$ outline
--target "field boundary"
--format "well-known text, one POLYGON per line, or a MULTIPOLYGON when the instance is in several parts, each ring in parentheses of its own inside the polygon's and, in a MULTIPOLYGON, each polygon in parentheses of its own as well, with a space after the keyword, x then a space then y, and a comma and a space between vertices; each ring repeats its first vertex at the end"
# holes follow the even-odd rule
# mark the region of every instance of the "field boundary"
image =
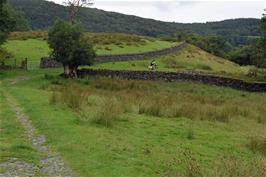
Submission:
MULTIPOLYGON (((147 52, 137 53, 127 54, 109 55, 100 55, 95 58, 95 60, 98 64, 99 63, 114 61, 122 61, 137 60, 148 59, 146 58, 156 57, 164 55, 171 53, 175 51, 179 51, 180 50, 186 46, 186 44, 187 43, 183 42, 175 46, 158 50, 151 51, 147 52)), ((62 67, 62 64, 56 61, 49 58, 42 58, 40 62, 40 68, 51 68, 62 67)))
POLYGON ((170 72, 148 71, 138 71, 116 70, 94 69, 83 69, 78 71, 78 76, 81 78, 85 78, 89 76, 94 76, 98 75, 101 76, 114 78, 115 77, 124 79, 137 80, 158 80, 171 82, 174 81, 190 81, 197 82, 205 84, 220 86, 233 88, 233 89, 246 91, 253 92, 266 92, 266 83, 252 82, 248 82, 238 79, 231 78, 227 77, 217 76, 204 74, 189 72, 170 72))

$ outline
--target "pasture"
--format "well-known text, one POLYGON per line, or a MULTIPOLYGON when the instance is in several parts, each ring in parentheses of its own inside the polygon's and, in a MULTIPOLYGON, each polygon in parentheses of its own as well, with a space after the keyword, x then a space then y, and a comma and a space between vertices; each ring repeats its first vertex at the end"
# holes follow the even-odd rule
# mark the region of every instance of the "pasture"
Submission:
MULTIPOLYGON (((266 93, 252 93, 220 87, 188 82, 141 81, 137 80, 132 81, 115 78, 91 77, 80 79, 64 79, 58 76, 62 73, 62 68, 52 69, 38 69, 40 58, 49 55, 50 50, 47 43, 47 32, 29 32, 27 33, 12 33, 9 40, 4 46, 14 56, 7 62, 12 65, 15 58, 18 65, 22 58, 29 58, 29 71, 20 70, 0 71, 0 103, 1 107, 0 118, 1 140, 0 149, 0 173, 5 173, 8 169, 1 166, 7 159, 14 158, 33 165, 38 169, 39 162, 47 154, 38 151, 32 145, 23 132, 23 128, 18 121, 12 105, 5 103, 15 102, 23 111, 39 134, 46 136, 46 144, 59 154, 66 163, 75 172, 76 176, 150 176, 167 176, 171 177, 178 176, 224 176, 258 177, 265 176, 266 152, 266 108, 266 93)), ((265 81, 265 70, 247 66, 243 67, 229 61, 206 52, 192 45, 188 45, 181 50, 163 56, 141 60, 101 63, 97 63, 90 67, 96 69, 127 70, 148 70, 148 66, 153 59, 157 62, 159 71, 170 71, 201 72, 239 78, 247 80, 265 81), (256 75, 248 75, 254 71, 256 75)), ((98 55, 135 53, 152 51, 170 47, 177 44, 151 38, 132 35, 103 33, 99 34, 91 33, 86 33, 86 37, 90 39, 95 45, 95 49, 98 55)), ((36 175, 41 175, 37 169, 36 175)))
MULTIPOLYGON (((158 39, 139 36, 129 35, 116 33, 112 34, 106 33, 99 34, 91 33, 86 33, 85 36, 90 39, 95 46, 95 50, 98 55, 122 54, 133 53, 138 53, 152 51, 171 47, 177 44, 159 40, 158 39)), ((20 33, 11 33, 9 40, 3 47, 13 54, 13 57, 7 61, 7 64, 15 65, 14 64, 16 60, 18 66, 24 58, 28 58, 29 64, 29 69, 35 69, 39 67, 40 58, 49 56, 50 52, 49 47, 47 43, 47 33, 41 32, 27 32, 23 33, 19 32, 20 33)))
MULTIPOLYGON (((3 71, 0 75, 2 81, 1 88, 1 95, 11 94, 18 102, 39 132, 46 136, 48 142, 70 165, 79 176, 227 176, 258 176, 265 175, 265 135, 266 95, 262 93, 251 93, 187 82, 176 82, 170 83, 164 82, 132 81, 104 78, 90 78, 79 80, 65 80, 58 77, 62 69, 44 69, 46 70, 18 71, 3 71)), ((23 147, 17 146, 18 142, 8 148, 11 153, 6 153, 5 157, 14 156, 20 158, 19 153, 23 147)), ((39 156, 30 150, 30 159, 39 156)), ((9 134, 3 134, 3 138, 8 138, 9 134)))

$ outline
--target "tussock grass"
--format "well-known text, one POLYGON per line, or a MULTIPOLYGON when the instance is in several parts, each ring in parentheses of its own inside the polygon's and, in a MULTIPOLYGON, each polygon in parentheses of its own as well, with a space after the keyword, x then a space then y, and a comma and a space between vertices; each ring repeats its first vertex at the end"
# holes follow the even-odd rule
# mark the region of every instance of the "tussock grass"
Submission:
POLYGON ((240 158, 235 156, 228 156, 218 157, 217 160, 218 163, 211 169, 206 168, 201 164, 197 158, 195 153, 191 149, 185 148, 181 153, 179 157, 175 157, 170 161, 164 164, 163 171, 163 176, 180 177, 214 177, 212 176, 219 177, 261 177, 266 175, 265 167, 266 169, 266 163, 265 159, 256 157, 251 159, 250 161, 244 161, 240 158))
POLYGON ((241 159, 234 156, 226 156, 219 160, 221 162, 216 168, 209 176, 213 176, 230 177, 251 177, 249 176, 258 177, 265 176, 266 174, 266 170, 265 172, 266 167, 266 163, 265 159, 261 158, 254 158, 249 161, 244 161, 241 159))
POLYGON ((260 136, 254 136, 250 138, 249 143, 249 147, 253 152, 257 153, 261 153, 265 155, 266 155, 266 137, 260 136))
POLYGON ((88 96, 88 92, 86 91, 84 87, 80 87, 78 84, 73 82, 74 83, 70 83, 61 87, 60 90, 54 90, 51 95, 50 100, 50 104, 53 104, 62 103, 75 110, 80 110, 82 106, 85 102, 88 96))
MULTIPOLYGON (((85 106, 92 103, 88 103, 88 95, 92 95, 97 96, 96 100, 100 100, 97 106, 105 108, 113 105, 108 105, 106 100, 103 104, 104 100, 109 99, 110 103, 120 104, 121 113, 122 112, 141 114, 158 117, 166 117, 170 118, 185 117, 194 120, 198 120, 217 121, 227 123, 234 119, 243 118, 252 119, 263 125, 266 121, 266 117, 265 119, 266 112, 265 108, 266 102, 263 98, 258 98, 251 100, 245 97, 244 95, 235 99, 228 99, 220 97, 216 98, 202 95, 172 93, 169 91, 164 91, 160 89, 160 86, 151 82, 137 81, 131 81, 115 79, 98 78, 88 81, 90 85, 76 83, 63 86, 60 91, 62 101, 70 107, 74 109, 80 109, 86 101, 85 106)), ((56 102, 54 93, 51 98, 51 102, 56 102)), ((108 115, 103 113, 102 113, 102 115, 108 115)), ((101 119, 101 116, 97 116, 101 119)))

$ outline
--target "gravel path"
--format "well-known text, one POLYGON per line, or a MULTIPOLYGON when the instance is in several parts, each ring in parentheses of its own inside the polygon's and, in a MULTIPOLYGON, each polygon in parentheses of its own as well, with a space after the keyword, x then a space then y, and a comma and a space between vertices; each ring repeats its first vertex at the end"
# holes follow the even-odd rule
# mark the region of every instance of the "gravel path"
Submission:
POLYGON ((17 119, 20 123, 24 129, 26 137, 31 143, 34 148, 39 152, 46 155, 40 162, 38 166, 24 162, 20 161, 16 158, 12 158, 6 162, 0 163, 0 168, 4 169, 3 173, 0 170, 0 177, 29 176, 42 176, 65 177, 69 177, 74 176, 72 171, 66 164, 58 153, 52 151, 51 147, 46 144, 46 140, 44 136, 38 133, 31 123, 27 116, 23 111, 14 98, 10 94, 5 94, 7 98, 7 103, 12 109, 16 114, 17 119))

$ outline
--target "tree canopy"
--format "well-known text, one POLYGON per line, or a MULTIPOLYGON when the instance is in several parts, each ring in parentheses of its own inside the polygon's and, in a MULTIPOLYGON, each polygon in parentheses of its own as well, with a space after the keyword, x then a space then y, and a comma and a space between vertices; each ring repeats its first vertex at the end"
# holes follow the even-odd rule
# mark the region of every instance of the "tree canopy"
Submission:
POLYGON ((0 0, 0 45, 4 43, 6 39, 9 32, 14 28, 15 24, 15 22, 13 18, 12 20, 10 13, 8 9, 7 2, 6 0, 0 0))
POLYGON ((52 50, 52 57, 57 61, 62 63, 64 67, 65 74, 67 75, 74 74, 75 76, 78 66, 83 65, 89 65, 93 64, 96 55, 92 45, 88 40, 84 38, 82 34, 83 30, 80 24, 73 24, 66 22, 62 20, 57 20, 49 31, 48 36, 48 43, 52 50))

